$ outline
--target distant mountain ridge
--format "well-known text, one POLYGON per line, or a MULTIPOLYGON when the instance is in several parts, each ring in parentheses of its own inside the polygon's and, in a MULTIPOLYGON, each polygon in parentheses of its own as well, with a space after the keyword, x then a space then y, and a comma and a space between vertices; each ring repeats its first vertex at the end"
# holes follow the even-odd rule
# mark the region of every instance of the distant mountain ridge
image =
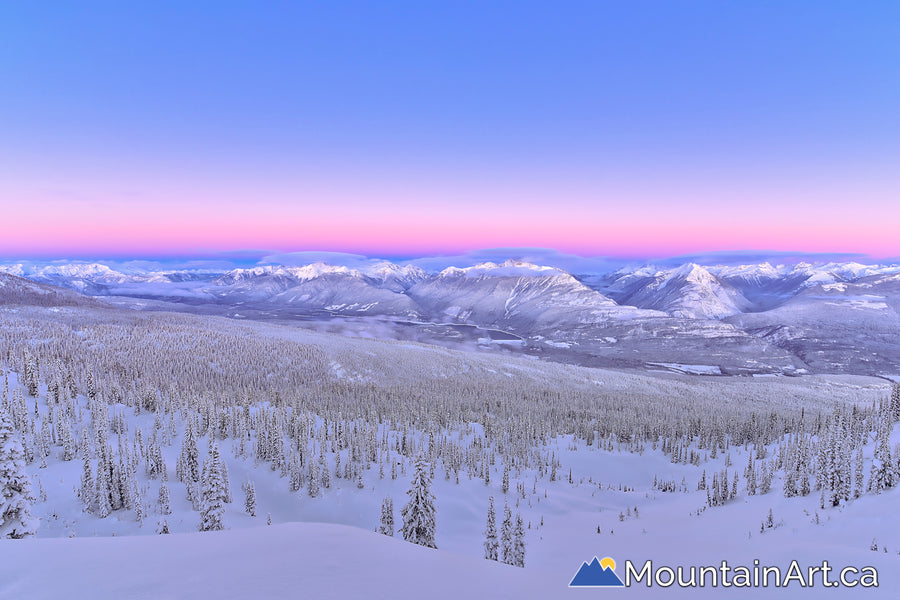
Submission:
MULTIPOLYGON (((318 261, 302 265, 269 264, 227 269, 180 269, 118 268, 102 263, 0 264, 6 278, 22 276, 33 282, 68 288, 88 296, 107 297, 127 306, 201 312, 265 320, 378 319, 391 330, 378 335, 407 336, 393 324, 405 322, 424 329, 435 339, 471 335, 472 342, 497 344, 542 356, 596 365, 669 365, 678 372, 801 373, 810 370, 900 375, 900 266, 846 262, 775 264, 769 261, 743 265, 702 265, 692 261, 675 267, 637 266, 604 273, 571 273, 560 268, 516 259, 428 270, 387 260, 355 260, 352 265, 318 261), (448 326, 474 327, 468 333, 448 326)), ((367 334, 362 323, 354 331, 367 334)), ((35 301, 48 296, 33 292, 35 301)))
POLYGON ((69 290, 39 283, 5 272, 0 272, 0 306, 7 305, 22 305, 52 307, 73 306, 99 306, 99 302, 83 295, 69 290))

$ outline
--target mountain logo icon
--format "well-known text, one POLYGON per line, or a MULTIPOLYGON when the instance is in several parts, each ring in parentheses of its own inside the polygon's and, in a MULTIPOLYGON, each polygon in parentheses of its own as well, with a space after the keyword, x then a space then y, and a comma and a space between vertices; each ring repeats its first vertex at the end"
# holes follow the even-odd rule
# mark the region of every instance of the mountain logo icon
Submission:
POLYGON ((616 562, 610 557, 606 557, 599 561, 596 555, 590 563, 584 562, 569 584, 569 587, 624 587, 624 583, 615 572, 616 562))

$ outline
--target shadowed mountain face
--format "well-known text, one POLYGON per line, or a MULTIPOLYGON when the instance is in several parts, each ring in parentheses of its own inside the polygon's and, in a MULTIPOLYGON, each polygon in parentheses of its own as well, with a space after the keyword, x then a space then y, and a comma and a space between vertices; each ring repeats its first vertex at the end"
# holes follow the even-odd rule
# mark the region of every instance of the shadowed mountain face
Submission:
POLYGON ((851 282, 834 282, 808 287, 775 309, 763 312, 735 315, 725 320, 737 327, 790 351, 813 370, 818 371, 896 375, 900 372, 900 274, 866 276, 851 282))
POLYGON ((0 305, 22 305, 51 307, 74 306, 99 306, 101 303, 93 299, 66 289, 38 283, 18 276, 0 272, 0 305))
POLYGON ((752 307, 752 303, 734 286, 699 265, 691 263, 673 270, 652 272, 648 270, 627 273, 612 282, 607 293, 620 303, 639 307, 664 311, 676 317, 709 319, 716 319, 747 311, 752 307))
MULTIPOLYGON (((56 264, 45 267, 4 266, 5 271, 60 285, 132 308, 187 311, 256 320, 285 321, 343 334, 415 340, 448 345, 499 349, 592 366, 640 367, 710 374, 794 374, 806 372, 841 372, 893 376, 900 373, 900 267, 893 265, 863 265, 856 263, 773 265, 767 262, 737 266, 687 264, 663 269, 647 266, 608 273, 574 274, 552 267, 511 260, 428 273, 414 266, 375 261, 353 267, 317 263, 298 267, 275 265, 219 271, 120 271, 101 264, 56 264)), ((88 300, 82 296, 5 274, 6 296, 25 303, 75 303, 88 300)))

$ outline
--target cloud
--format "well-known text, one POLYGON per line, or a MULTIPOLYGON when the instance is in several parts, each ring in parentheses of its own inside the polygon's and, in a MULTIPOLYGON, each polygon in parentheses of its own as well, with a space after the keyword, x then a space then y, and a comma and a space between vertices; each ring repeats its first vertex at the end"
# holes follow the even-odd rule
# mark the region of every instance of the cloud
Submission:
POLYGON ((891 262, 883 260, 876 261, 868 255, 856 253, 812 253, 780 251, 763 251, 745 250, 743 251, 725 251, 690 254, 672 257, 668 257, 647 261, 657 265, 679 265, 690 262, 708 265, 716 264, 729 265, 753 264, 767 261, 785 264, 793 264, 802 262, 815 263, 831 263, 862 262, 868 264, 891 262))
POLYGON ((259 260, 258 265, 268 265, 303 266, 320 262, 334 266, 345 266, 349 268, 361 269, 383 260, 357 254, 326 251, 301 251, 268 255, 259 260))

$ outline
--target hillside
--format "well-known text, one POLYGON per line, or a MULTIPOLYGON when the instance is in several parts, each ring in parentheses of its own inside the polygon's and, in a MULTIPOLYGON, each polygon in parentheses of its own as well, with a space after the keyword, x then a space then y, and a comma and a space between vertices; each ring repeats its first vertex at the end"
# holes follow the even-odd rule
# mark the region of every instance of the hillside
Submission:
POLYGON ((94 307, 103 306, 102 302, 69 290, 49 285, 39 283, 8 273, 0 272, 0 305, 13 305, 51 307, 94 307))

